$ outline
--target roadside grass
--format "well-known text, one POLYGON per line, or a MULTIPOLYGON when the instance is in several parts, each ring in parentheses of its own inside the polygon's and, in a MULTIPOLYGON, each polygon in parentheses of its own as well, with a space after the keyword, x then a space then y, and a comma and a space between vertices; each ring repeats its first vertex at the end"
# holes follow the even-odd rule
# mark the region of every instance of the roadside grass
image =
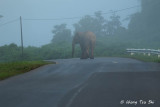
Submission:
POLYGON ((157 55, 154 55, 150 56, 137 54, 135 55, 128 55, 124 57, 126 57, 135 59, 140 60, 146 62, 153 62, 160 63, 160 58, 157 57, 157 55))
POLYGON ((151 56, 140 54, 136 54, 132 55, 128 54, 125 53, 125 54, 114 55, 110 56, 111 55, 104 56, 106 55, 102 56, 97 56, 100 57, 119 57, 126 58, 130 58, 142 61, 147 62, 151 62, 160 63, 160 57, 159 59, 157 55, 151 55, 151 56))
MULTIPOLYGON (((0 63, 0 80, 3 80, 12 76, 13 76, 27 72, 29 72, 29 71, 39 67, 47 64, 51 64, 51 62, 39 61, 20 61, 18 62, 10 62, 0 63)), ((54 63, 53 61, 52 65, 54 63)))

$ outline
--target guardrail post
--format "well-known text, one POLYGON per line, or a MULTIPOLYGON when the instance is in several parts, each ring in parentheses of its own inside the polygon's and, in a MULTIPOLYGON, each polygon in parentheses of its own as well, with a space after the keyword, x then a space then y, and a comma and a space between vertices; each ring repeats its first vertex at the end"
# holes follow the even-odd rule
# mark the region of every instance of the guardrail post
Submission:
POLYGON ((149 56, 152 54, 148 53, 148 57, 149 56))
POLYGON ((160 49, 158 49, 158 58, 160 58, 160 49))
POLYGON ((131 51, 131 56, 134 55, 133 51, 132 53, 131 51))

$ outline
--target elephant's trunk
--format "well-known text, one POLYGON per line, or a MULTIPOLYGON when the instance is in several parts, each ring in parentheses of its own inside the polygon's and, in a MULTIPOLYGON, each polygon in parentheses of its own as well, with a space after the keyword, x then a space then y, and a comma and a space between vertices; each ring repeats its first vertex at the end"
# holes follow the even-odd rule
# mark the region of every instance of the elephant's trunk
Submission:
POLYGON ((73 42, 72 42, 72 57, 74 57, 75 43, 73 42))

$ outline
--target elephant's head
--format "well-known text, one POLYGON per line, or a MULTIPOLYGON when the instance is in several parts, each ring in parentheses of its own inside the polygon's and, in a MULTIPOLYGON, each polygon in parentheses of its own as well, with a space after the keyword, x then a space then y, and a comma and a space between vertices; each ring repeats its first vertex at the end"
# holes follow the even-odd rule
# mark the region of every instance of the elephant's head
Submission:
POLYGON ((81 43, 80 42, 81 38, 81 33, 77 32, 77 34, 76 32, 73 38, 72 45, 72 57, 74 57, 75 44, 81 43))

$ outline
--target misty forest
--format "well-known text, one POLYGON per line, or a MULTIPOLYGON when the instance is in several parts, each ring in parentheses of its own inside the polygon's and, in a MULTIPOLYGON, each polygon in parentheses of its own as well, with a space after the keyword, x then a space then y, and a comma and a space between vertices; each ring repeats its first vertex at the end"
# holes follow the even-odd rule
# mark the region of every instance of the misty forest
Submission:
MULTIPOLYGON (((50 43, 42 46, 41 47, 31 46, 25 46, 24 49, 23 55, 22 57, 21 47, 14 43, 12 43, 8 45, 0 46, 0 61, 2 62, 6 61, 29 60, 37 60, 56 59, 71 58, 72 48, 72 41, 74 34, 78 31, 82 32, 87 31, 93 31, 96 36, 96 42, 95 51, 94 53, 95 57, 113 57, 111 56, 124 57, 128 55, 126 51, 127 48, 142 48, 160 49, 160 12, 159 14, 160 6, 160 1, 158 0, 141 0, 141 11, 138 12, 131 15, 124 20, 129 20, 129 23, 127 28, 122 26, 122 21, 120 21, 121 16, 117 15, 116 11, 111 12, 111 16, 108 18, 104 18, 104 17, 101 11, 97 11, 92 15, 87 15, 82 17, 78 22, 73 25, 74 29, 74 31, 68 28, 67 29, 67 24, 63 23, 59 25, 55 25, 52 30, 53 37, 50 43)), ((76 45, 75 50, 75 56, 73 57, 80 57, 81 52, 80 47, 79 45, 76 45)), ((4 14, 0 15, 0 21, 2 18, 4 14)))

